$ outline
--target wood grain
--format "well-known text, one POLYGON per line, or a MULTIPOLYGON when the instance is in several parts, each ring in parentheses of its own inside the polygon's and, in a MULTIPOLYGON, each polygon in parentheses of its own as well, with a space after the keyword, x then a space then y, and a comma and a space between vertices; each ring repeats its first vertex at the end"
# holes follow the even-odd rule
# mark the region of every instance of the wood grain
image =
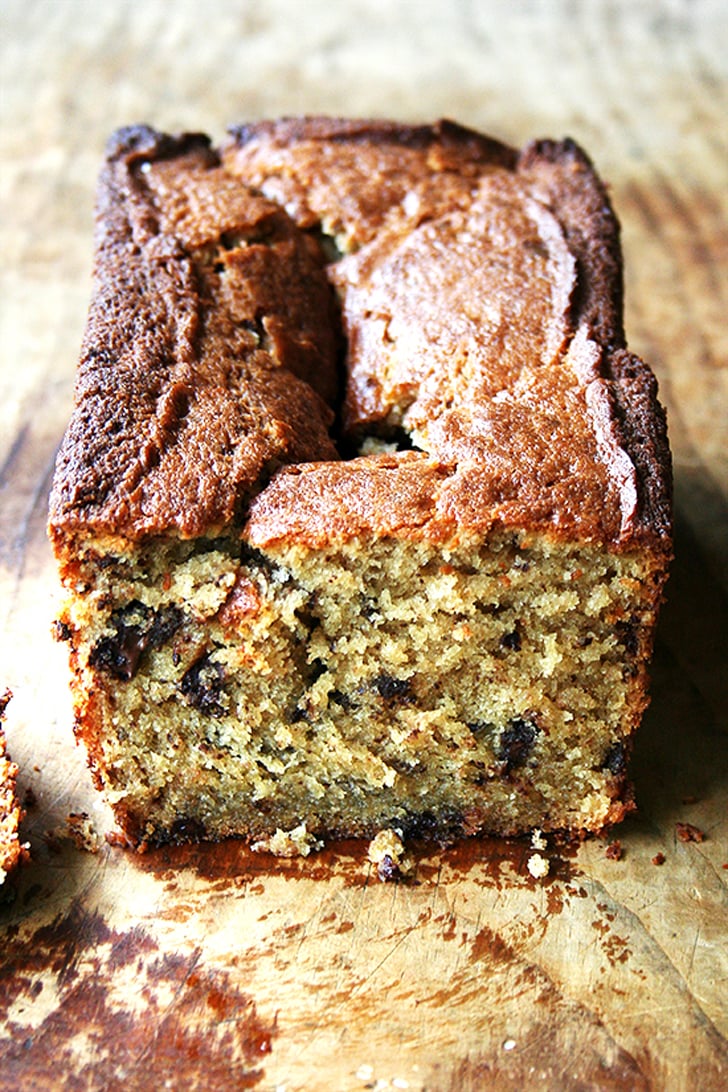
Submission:
POLYGON ((0 174, 5 203, 0 274, 0 505, 1 678, 15 693, 6 717, 10 749, 36 799, 24 827, 33 855, 0 913, 0 1088, 186 1088, 479 1090, 512 1088, 716 1090, 728 1087, 728 737, 725 651, 728 632, 728 282, 727 9, 722 0, 550 3, 279 0, 253 2, 6 0, 2 7, 0 174), (616 831, 622 859, 607 858, 605 840, 595 839, 568 854, 551 844, 549 877, 536 882, 527 871, 528 845, 478 841, 441 851, 420 850, 412 883, 378 884, 359 844, 341 844, 305 861, 272 862, 235 843, 135 855, 102 841, 97 853, 82 852, 68 833, 67 815, 85 811, 101 836, 113 826, 73 743, 64 653, 50 638, 57 582, 45 534, 46 499, 55 452, 66 421, 89 288, 93 189, 103 143, 114 126, 136 121, 221 134, 230 122, 297 112, 382 115, 419 121, 447 115, 519 144, 535 136, 570 134, 587 147, 610 187, 624 230, 629 344, 654 365, 668 411, 675 466, 677 554, 656 650, 652 703, 633 759, 639 813, 616 831), (690 822, 706 834, 703 842, 680 841, 677 823, 690 822))

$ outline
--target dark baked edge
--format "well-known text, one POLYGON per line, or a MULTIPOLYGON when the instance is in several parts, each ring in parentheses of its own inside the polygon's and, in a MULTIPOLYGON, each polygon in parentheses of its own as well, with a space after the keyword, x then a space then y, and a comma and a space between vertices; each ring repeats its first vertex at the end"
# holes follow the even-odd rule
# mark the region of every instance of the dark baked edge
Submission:
POLYGON ((603 348, 601 371, 607 385, 613 420, 619 440, 636 469, 639 489, 639 504, 632 527, 633 534, 647 535, 670 556, 673 524, 672 503, 673 476, 665 410, 660 402, 658 382, 651 368, 626 347, 623 319, 624 291, 620 225, 607 191, 588 154, 570 137, 563 141, 541 140, 529 143, 519 157, 518 170, 558 167, 554 180, 561 198, 557 209, 571 212, 571 220, 560 219, 577 262, 577 283, 581 288, 574 305, 579 309, 573 324, 586 323, 590 336, 603 348))
POLYGON ((391 144, 419 149, 438 144, 444 147, 456 147, 460 153, 465 148, 473 162, 492 163, 511 169, 515 167, 518 157, 518 149, 446 118, 441 119, 431 124, 405 124, 384 119, 352 119, 318 116, 300 116, 233 125, 227 129, 232 144, 242 146, 256 139, 264 139, 280 147, 306 140, 331 143, 348 142, 391 144))

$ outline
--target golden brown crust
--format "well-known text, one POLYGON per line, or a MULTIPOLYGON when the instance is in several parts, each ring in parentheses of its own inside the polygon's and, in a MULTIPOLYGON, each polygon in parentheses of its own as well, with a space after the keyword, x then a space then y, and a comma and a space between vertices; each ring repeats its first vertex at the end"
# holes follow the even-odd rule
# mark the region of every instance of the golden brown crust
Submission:
MULTIPOLYGON (((369 429, 385 434, 401 424, 438 469, 427 521, 403 504, 401 525, 394 527, 391 487, 377 489, 382 467, 357 466, 355 481, 369 502, 371 530, 439 537, 484 533, 498 523, 623 546, 640 541, 670 551, 670 462, 663 415, 650 369, 624 351, 620 233, 605 190, 584 153, 572 142, 532 142, 521 154, 447 123, 417 129, 367 122, 305 119, 249 126, 235 132, 224 161, 288 208, 300 225, 337 233, 349 252, 328 271, 339 292, 349 355, 344 427, 356 437, 369 429)), ((342 496, 351 494, 343 468, 322 467, 304 474, 296 487, 287 472, 253 503, 247 533, 261 546, 272 540, 322 542, 322 529, 334 526, 343 535, 342 496)), ((428 490, 432 469, 425 460, 408 461, 401 470, 420 479, 409 483, 411 494, 428 490)), ((366 533, 359 506, 349 528, 351 535, 366 533)))
POLYGON ((333 415, 323 399, 334 400, 336 345, 332 298, 317 253, 279 208, 228 178, 206 142, 194 135, 174 140, 146 130, 130 130, 114 139, 100 180, 97 235, 96 286, 83 345, 76 392, 76 407, 60 454, 51 505, 55 536, 77 528, 120 533, 131 538, 171 531, 188 538, 231 523, 245 497, 280 463, 337 457, 327 432, 333 415))
POLYGON ((670 539, 670 468, 664 421, 651 372, 624 348, 619 230, 602 184, 582 151, 570 141, 532 143, 522 153, 446 121, 427 127, 318 118, 241 126, 219 156, 199 134, 174 139, 146 129, 123 130, 111 143, 100 189, 97 282, 78 381, 78 404, 61 452, 51 506, 51 528, 60 550, 64 534, 92 529, 135 539, 172 532, 184 536, 209 534, 247 517, 244 533, 255 543, 339 540, 374 533, 447 539, 481 535, 499 524, 623 548, 642 543, 667 553, 670 539), (395 452, 386 464, 361 458, 342 462, 328 434, 334 393, 338 326, 316 244, 317 232, 333 237, 345 254, 326 270, 340 300, 349 371, 341 440, 345 450, 371 431, 387 439, 403 428, 419 452, 395 452))

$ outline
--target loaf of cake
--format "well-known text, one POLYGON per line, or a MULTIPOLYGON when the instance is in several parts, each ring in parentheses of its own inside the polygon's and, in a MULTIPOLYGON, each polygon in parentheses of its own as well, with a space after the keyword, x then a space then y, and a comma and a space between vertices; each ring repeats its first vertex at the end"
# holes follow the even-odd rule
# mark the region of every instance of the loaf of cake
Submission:
POLYGON ((110 140, 99 184, 94 290, 77 379, 75 408, 60 450, 51 498, 49 530, 67 595, 56 629, 70 647, 76 735, 128 841, 139 846, 236 835, 273 852, 305 852, 324 839, 393 830, 405 838, 558 831, 580 836, 619 821, 632 806, 628 767, 633 738, 648 701, 648 665, 671 552, 670 460, 663 412, 651 370, 625 347, 619 230, 605 190, 585 154, 571 141, 537 141, 519 151, 450 122, 420 127, 320 118, 259 123, 235 128, 219 150, 198 133, 172 137, 141 126, 121 130, 110 140))
POLYGON ((0 885, 4 884, 6 879, 16 868, 27 852, 27 846, 20 841, 19 827, 23 814, 17 795, 17 783, 18 767, 11 760, 7 753, 5 736, 3 726, 7 706, 11 698, 10 691, 5 691, 0 697, 0 885))

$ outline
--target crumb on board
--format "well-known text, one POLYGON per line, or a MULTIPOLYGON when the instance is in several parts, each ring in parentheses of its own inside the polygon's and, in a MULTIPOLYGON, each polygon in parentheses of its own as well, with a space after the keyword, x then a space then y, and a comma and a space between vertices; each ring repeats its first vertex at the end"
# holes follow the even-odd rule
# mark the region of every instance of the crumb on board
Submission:
POLYGON ((282 858, 306 857, 313 851, 321 848, 322 844, 312 833, 308 831, 305 822, 287 832, 279 828, 271 837, 258 840, 251 845, 252 852, 267 852, 282 858))
POLYGON ((529 858, 527 862, 527 867, 529 872, 534 878, 539 879, 545 878, 548 874, 550 869, 550 861, 539 853, 534 853, 529 858))
POLYGON ((383 882, 388 882, 404 878, 411 870, 412 866, 411 861, 405 856, 405 848, 400 833, 392 829, 384 829, 378 833, 368 846, 367 859, 376 866, 378 878, 383 882))
POLYGON ((68 833, 78 849, 91 853, 98 853, 102 843, 102 839, 96 831, 88 814, 84 812, 71 813, 67 816, 66 823, 68 833))
POLYGON ((695 842, 699 843, 704 841, 706 836, 702 830, 693 824, 685 822, 677 822, 675 825, 676 835, 679 841, 686 843, 689 842, 695 842))
POLYGON ((624 855, 624 851, 621 842, 615 839, 607 845, 605 853, 606 857, 611 860, 621 860, 624 855))
POLYGON ((545 851, 547 848, 547 840, 542 831, 538 828, 533 830, 531 837, 531 844, 532 848, 538 851, 545 851))

